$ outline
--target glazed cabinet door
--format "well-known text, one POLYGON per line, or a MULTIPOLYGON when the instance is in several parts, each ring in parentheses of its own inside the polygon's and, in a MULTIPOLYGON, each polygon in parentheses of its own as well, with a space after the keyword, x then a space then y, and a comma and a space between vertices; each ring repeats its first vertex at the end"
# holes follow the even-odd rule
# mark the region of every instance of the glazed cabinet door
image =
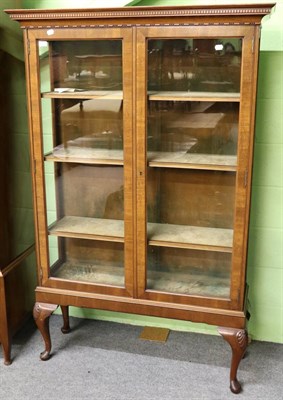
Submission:
POLYGON ((242 309, 245 271, 245 242, 247 226, 247 207, 249 195, 247 180, 250 162, 251 138, 250 112, 253 102, 253 71, 255 61, 252 49, 255 31, 253 27, 189 27, 138 28, 137 95, 138 99, 137 114, 138 159, 137 182, 138 248, 138 291, 140 297, 152 300, 233 309, 242 309))
POLYGON ((44 286, 127 296, 131 296, 133 291, 132 172, 132 57, 132 31, 128 29, 61 29, 29 30, 27 42, 30 80, 30 104, 34 167, 35 203, 36 207, 39 263, 44 286))

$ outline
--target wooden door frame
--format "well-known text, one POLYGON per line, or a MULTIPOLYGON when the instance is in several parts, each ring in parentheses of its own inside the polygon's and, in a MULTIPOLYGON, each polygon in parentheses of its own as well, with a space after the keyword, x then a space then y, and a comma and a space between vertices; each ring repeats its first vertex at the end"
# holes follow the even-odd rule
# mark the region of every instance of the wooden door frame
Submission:
POLYGON ((137 232, 137 260, 138 282, 138 296, 143 299, 170 301, 180 303, 185 302, 189 304, 208 306, 219 308, 226 308, 236 310, 243 310, 244 302, 246 267, 247 241, 249 214, 252 157, 253 149, 253 135, 255 107, 256 85, 254 70, 257 64, 257 54, 259 38, 258 34, 259 26, 229 26, 229 30, 224 26, 201 26, 174 27, 137 27, 137 73, 138 79, 136 84, 137 102, 137 118, 136 123, 137 145, 137 212, 138 227, 137 232), (201 297, 173 295, 168 295, 146 291, 146 265, 147 261, 146 252, 147 247, 146 216, 146 187, 147 175, 146 142, 147 100, 146 102, 147 82, 146 38, 160 39, 169 38, 187 38, 185 37, 210 38, 238 38, 243 40, 242 64, 241 69, 241 79, 238 145, 238 163, 236 175, 236 184, 234 222, 234 231, 232 264, 230 300, 223 300, 201 297))
MULTIPOLYGON (((29 115, 30 137, 33 182, 34 192, 35 227, 38 268, 39 285, 46 286, 54 286, 55 279, 50 277, 48 248, 47 215, 47 210, 45 190, 43 140, 41 118, 41 101, 39 67, 39 57, 37 44, 38 40, 66 41, 71 40, 102 40, 121 39, 123 43, 123 92, 124 96, 123 103, 124 149, 124 211, 125 233, 124 249, 125 271, 125 289, 118 290, 119 294, 123 292, 125 296, 133 296, 134 290, 134 251, 133 194, 132 190, 134 186, 133 169, 133 140, 132 83, 133 76, 132 67, 133 47, 132 28, 99 28, 95 29, 87 28, 79 29, 73 28, 69 29, 59 28, 53 30, 52 36, 48 36, 47 30, 39 29, 28 30, 25 34, 26 68, 29 115)), ((84 290, 88 285, 76 283, 77 290, 84 290)), ((60 286, 60 282, 56 282, 55 286, 60 286)), ((105 290, 111 293, 111 287, 105 290)))

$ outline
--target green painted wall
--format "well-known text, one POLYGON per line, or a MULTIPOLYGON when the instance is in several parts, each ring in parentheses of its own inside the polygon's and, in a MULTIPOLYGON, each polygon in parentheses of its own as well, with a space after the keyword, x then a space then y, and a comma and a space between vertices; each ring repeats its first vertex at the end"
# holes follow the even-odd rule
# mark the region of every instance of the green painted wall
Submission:
MULTIPOLYGON (((252 194, 252 201, 248 258, 248 273, 247 277, 250 288, 250 300, 252 317, 249 324, 250 335, 255 339, 283 343, 283 170, 283 24, 283 0, 278 0, 275 11, 270 18, 263 19, 259 71, 259 78, 257 104, 255 149, 252 194)), ((208 333, 216 333, 216 328, 203 324, 197 324, 179 321, 94 310, 72 308, 71 314, 79 317, 94 318, 134 324, 163 326, 176 330, 194 331, 208 333)), ((53 8, 77 7, 77 0, 24 0, 20 1, 4 1, 2 8, 53 8)), ((145 1, 133 1, 127 4, 147 6, 151 5, 208 4, 208 0, 202 1, 143 0, 145 1)), ((0 24, 14 39, 18 43, 21 32, 19 28, 11 25, 1 14, 0 24)), ((96 2, 91 0, 81 0, 80 7, 96 6, 96 2)), ((22 50, 21 46, 10 49, 21 59, 22 50)), ((233 1, 209 1, 209 4, 232 3, 233 1)), ((113 6, 124 6, 126 2, 117 0, 113 6)), ((254 3, 263 3, 266 1, 259 0, 254 3)), ((101 6, 101 2, 97 2, 97 6, 101 6)))
POLYGON ((21 0, 1 0, 0 5, 0 49, 23 61, 24 60, 23 43, 22 34, 21 30, 16 22, 11 21, 8 15, 3 12, 4 9, 15 8, 21 8, 22 2, 21 0))

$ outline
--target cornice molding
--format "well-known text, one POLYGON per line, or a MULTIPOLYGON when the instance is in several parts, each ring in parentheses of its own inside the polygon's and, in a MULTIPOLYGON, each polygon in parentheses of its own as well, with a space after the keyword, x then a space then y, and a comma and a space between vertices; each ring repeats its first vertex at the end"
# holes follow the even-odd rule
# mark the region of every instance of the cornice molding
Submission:
POLYGON ((239 16, 263 16, 269 13, 274 5, 274 3, 269 3, 265 4, 252 4, 246 5, 208 6, 198 7, 194 6, 180 7, 128 7, 112 9, 85 9, 43 10, 39 9, 29 10, 5 10, 13 20, 21 21, 42 20, 48 20, 52 19, 57 20, 88 19, 102 19, 131 18, 135 19, 144 18, 177 17, 202 17, 239 16))
MULTIPOLYGON (((55 20, 53 25, 51 20, 47 25, 30 25, 28 24, 20 28, 25 29, 65 29, 78 28, 83 29, 94 28, 98 29, 111 28, 129 28, 134 26, 137 27, 168 27, 169 24, 152 23, 148 24, 141 24, 137 23, 127 24, 95 24, 97 25, 89 24, 69 24, 71 23, 60 25, 56 24, 55 20)), ((225 23, 211 22, 204 23, 198 22, 194 22, 190 23, 173 23, 169 25, 172 27, 178 27, 201 26, 238 26, 240 25, 245 26, 256 25, 260 25, 260 22, 245 22, 241 23, 237 22, 229 22, 225 23)))

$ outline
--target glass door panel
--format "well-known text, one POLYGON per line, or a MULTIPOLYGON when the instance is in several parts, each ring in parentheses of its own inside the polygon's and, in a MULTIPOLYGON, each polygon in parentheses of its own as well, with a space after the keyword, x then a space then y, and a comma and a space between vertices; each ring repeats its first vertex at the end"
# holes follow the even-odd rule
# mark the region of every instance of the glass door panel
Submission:
POLYGON ((231 38, 204 39, 184 38, 174 39, 152 39, 148 40, 148 89, 154 91, 180 91, 199 92, 239 93, 240 89, 240 82, 242 43, 241 39, 231 38))
POLYGON ((44 129, 44 148, 46 156, 50 158, 62 159, 68 161, 93 160, 93 162, 102 160, 106 163, 115 161, 119 164, 123 164, 123 116, 122 97, 118 99, 55 99, 50 99, 42 98, 42 104, 43 116, 47 116, 44 121, 48 122, 48 118, 51 109, 56 121, 56 142, 51 141, 50 128, 44 129))
POLYGON ((118 39, 110 40, 103 40, 99 40, 71 41, 38 41, 39 49, 41 70, 40 72, 41 76, 50 76, 49 81, 41 79, 41 89, 46 91, 53 90, 58 93, 69 93, 82 91, 107 90, 122 90, 122 40, 118 39))
POLYGON ((38 41, 38 50, 40 66, 40 81, 45 185, 48 231, 48 240, 50 275, 62 279, 121 287, 125 287, 125 243, 124 202, 125 180, 124 152, 123 81, 122 60, 123 48, 121 39, 105 40, 100 39, 80 41, 38 41))
MULTIPOLYGON (((125 283, 124 272, 124 248, 123 243, 79 239, 58 237, 57 242, 57 252, 62 255, 52 266, 52 276, 66 280, 71 280, 104 285, 112 285, 120 287, 124 287, 125 283)), ((55 250, 50 248, 50 252, 55 250)))
POLYGON ((195 250, 151 245, 148 249, 147 289, 157 291, 173 293, 181 295, 190 295, 197 296, 216 297, 225 299, 229 298, 230 290, 231 253, 212 251, 195 250))
POLYGON ((147 289, 191 295, 198 295, 229 298, 232 247, 233 241, 233 228, 235 185, 235 172, 167 168, 149 167, 147 185, 147 235, 148 243, 147 262, 148 266, 147 279, 147 289))
POLYGON ((161 166, 162 162, 170 163, 173 165, 177 164, 181 168, 191 168, 194 164, 196 168, 205 168, 209 169, 213 166, 227 170, 235 170, 237 166, 238 119, 239 117, 239 103, 235 102, 191 101, 158 101, 150 100, 149 103, 147 134, 147 139, 148 161, 150 166, 161 166))
POLYGON ((148 39, 147 112, 147 256, 146 290, 174 294, 229 299, 230 289, 234 224, 236 174, 237 166, 241 57, 241 39, 183 39, 148 39))
POLYGON ((96 41, 76 42, 53 42, 39 41, 40 67, 44 144, 44 152, 56 157, 68 158, 108 160, 117 159, 122 165, 123 157, 123 102, 122 79, 122 40, 107 41, 103 40, 96 41))

